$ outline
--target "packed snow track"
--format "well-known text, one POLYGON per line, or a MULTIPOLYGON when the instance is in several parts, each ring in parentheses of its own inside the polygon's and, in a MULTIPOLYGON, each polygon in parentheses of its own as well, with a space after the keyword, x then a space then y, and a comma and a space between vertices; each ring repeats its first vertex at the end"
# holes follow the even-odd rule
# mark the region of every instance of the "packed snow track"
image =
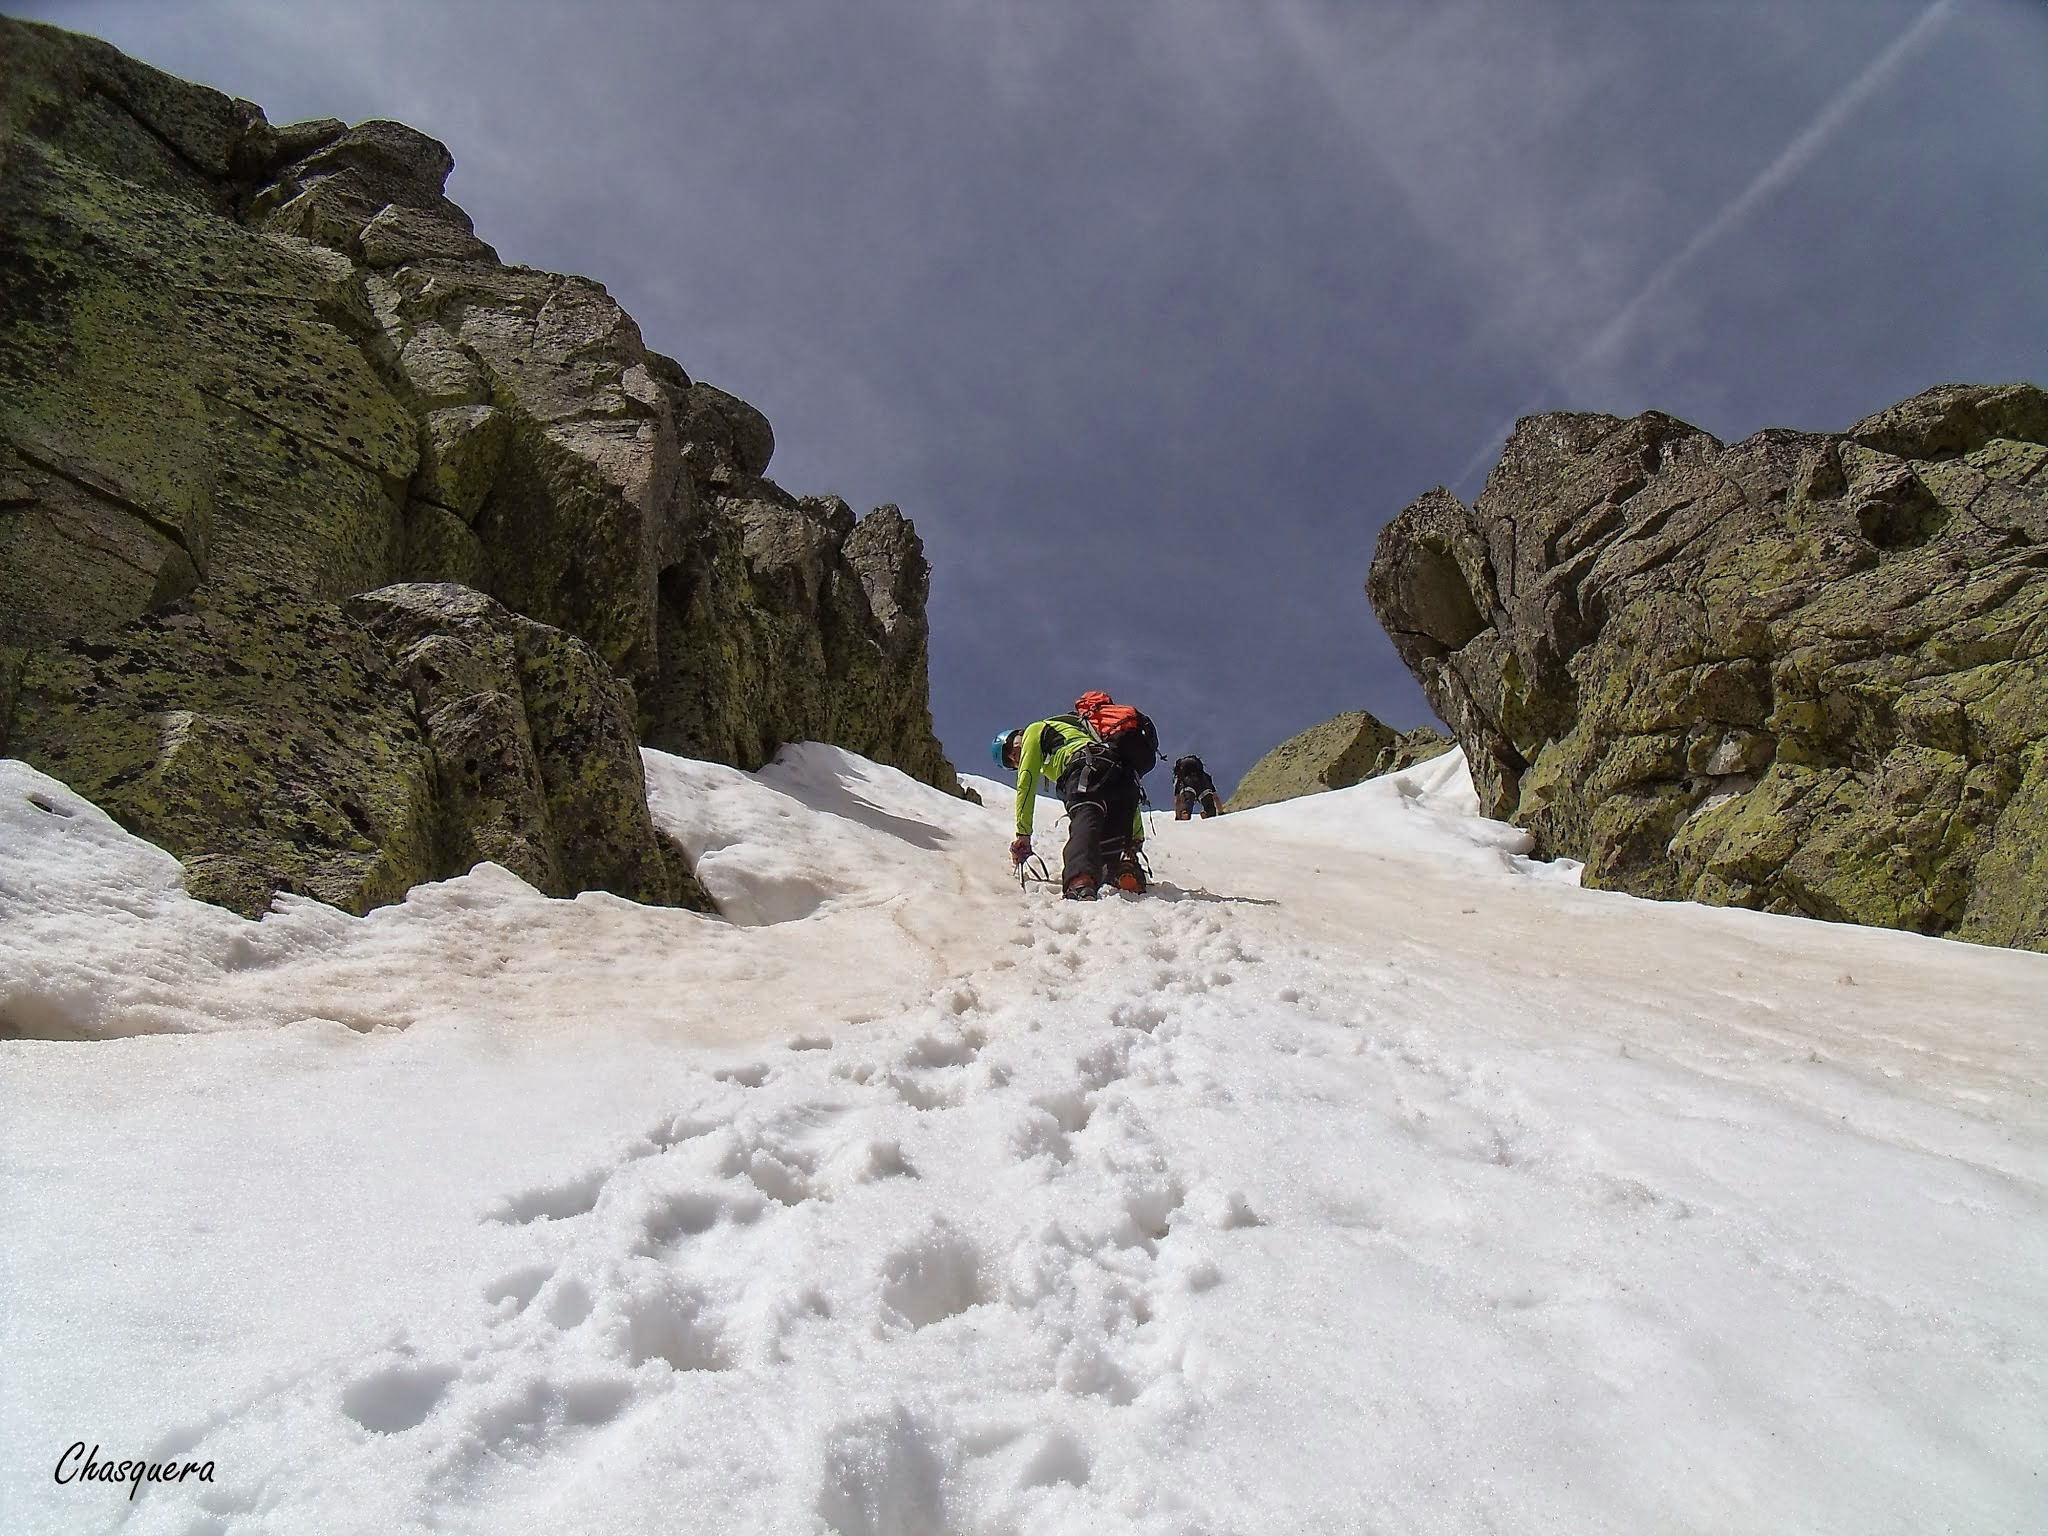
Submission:
POLYGON ((1154 822, 1154 892, 1083 905, 1020 889, 1006 869, 1008 790, 983 780, 977 808, 833 748, 797 746, 759 775, 647 753, 651 805, 692 854, 724 917, 544 898, 492 865, 358 920, 288 897, 260 924, 188 900, 172 863, 24 764, 0 761, 0 1210, 9 1236, 0 1265, 0 1493, 10 1530, 156 1532, 1348 1532, 2026 1532, 2048 1527, 2040 1426, 2048 1422, 2048 957, 1580 890, 1475 807, 1456 755, 1387 780, 1210 822, 1154 822), (59 1456, 81 1439, 107 1458, 210 1463, 210 1482, 57 1482, 59 1456))

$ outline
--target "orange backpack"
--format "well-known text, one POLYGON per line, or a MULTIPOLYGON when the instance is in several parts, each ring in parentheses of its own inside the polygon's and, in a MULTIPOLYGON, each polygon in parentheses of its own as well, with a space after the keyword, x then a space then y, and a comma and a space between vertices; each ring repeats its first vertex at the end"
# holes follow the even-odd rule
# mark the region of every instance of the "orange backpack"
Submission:
POLYGON ((1074 712, 1093 738, 1111 747, 1121 761, 1142 778, 1159 760, 1157 733, 1152 721, 1135 707, 1116 703, 1104 692, 1092 690, 1082 694, 1075 702, 1074 712))

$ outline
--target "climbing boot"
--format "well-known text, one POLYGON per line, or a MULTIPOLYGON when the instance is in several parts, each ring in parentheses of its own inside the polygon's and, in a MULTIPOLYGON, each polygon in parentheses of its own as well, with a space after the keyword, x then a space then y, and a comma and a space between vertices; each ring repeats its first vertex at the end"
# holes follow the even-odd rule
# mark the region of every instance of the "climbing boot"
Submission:
POLYGON ((1146 888, 1146 880, 1142 864, 1134 851, 1126 850, 1117 861, 1111 881, 1120 890, 1136 894, 1142 894, 1146 888))

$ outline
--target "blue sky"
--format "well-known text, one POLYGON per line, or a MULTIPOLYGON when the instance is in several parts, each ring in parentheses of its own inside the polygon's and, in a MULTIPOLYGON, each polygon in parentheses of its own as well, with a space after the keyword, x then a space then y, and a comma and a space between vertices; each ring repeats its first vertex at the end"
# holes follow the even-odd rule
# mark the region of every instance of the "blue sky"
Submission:
POLYGON ((1435 483, 1474 496, 1514 415, 1535 410, 1669 411, 1730 440, 1769 425, 1832 430, 1936 382, 2048 379, 2048 6, 2037 0, 1439 0, 1236 0, 613 3, 265 4, 250 0, 75 0, 8 8, 103 37, 150 63, 261 103, 272 119, 397 117, 446 140, 458 161, 448 189, 506 260, 596 277, 633 313, 649 343, 764 410, 778 433, 773 476, 790 490, 902 505, 933 560, 932 677, 937 727, 959 767, 981 771, 990 735, 1098 685, 1153 712, 1169 753, 1199 750, 1226 787, 1266 748, 1344 709, 1366 708, 1405 728, 1428 710, 1374 622, 1361 588, 1379 527, 1435 483))

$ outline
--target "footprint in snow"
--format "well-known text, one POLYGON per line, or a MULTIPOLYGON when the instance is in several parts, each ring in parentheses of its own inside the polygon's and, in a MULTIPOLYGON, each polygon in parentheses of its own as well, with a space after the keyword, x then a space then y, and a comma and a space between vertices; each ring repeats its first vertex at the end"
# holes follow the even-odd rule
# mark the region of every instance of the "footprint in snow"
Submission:
POLYGON ((971 1241, 940 1223, 918 1238, 893 1250, 883 1263, 880 1299, 886 1319, 915 1330, 925 1328, 989 1300, 982 1255, 971 1241))
POLYGON ((758 1088, 764 1084, 772 1073, 772 1067, 766 1063, 753 1063, 744 1065, 719 1069, 712 1073, 713 1080, 732 1083, 747 1088, 758 1088))
POLYGON ((641 1222, 643 1240, 637 1250, 646 1256, 658 1257, 683 1239, 702 1235, 728 1215, 741 1224, 749 1223, 761 1214, 762 1202, 755 1200, 730 1200, 718 1194, 699 1190, 686 1190, 659 1197, 641 1222))
POLYGON ((657 1360, 678 1372, 727 1370, 733 1367, 719 1320, 704 1292, 670 1274, 643 1277, 637 1284, 612 1298, 609 1330, 614 1346, 636 1367, 657 1360))
POLYGON ((926 1416, 899 1404, 839 1423, 825 1436, 814 1511, 823 1529, 874 1536, 884 1532, 947 1531, 963 1528, 956 1505, 959 1448, 951 1433, 926 1416))
POLYGON ((522 1225, 544 1220, 562 1220, 586 1214, 593 1209, 612 1170, 599 1168, 562 1183, 534 1186, 508 1196, 486 1215, 485 1220, 510 1225, 522 1225))
POLYGON ((658 1150, 665 1150, 685 1142, 698 1139, 722 1128, 728 1122, 722 1117, 680 1114, 671 1117, 647 1133, 646 1140, 658 1150))
POLYGON ((1063 1484, 1075 1487, 1086 1487, 1092 1474, 1092 1459, 1084 1446, 1070 1435, 1056 1431, 1040 1438, 1023 1460, 1014 1480, 1014 1486, 1020 1489, 1047 1487, 1063 1484))
POLYGON ((576 1328, 589 1317, 595 1305, 595 1300, 589 1288, 578 1278, 571 1276, 563 1279, 555 1286, 544 1305, 543 1312, 548 1322, 558 1330, 566 1331, 576 1328))
POLYGON ((510 1271, 484 1287, 484 1299, 492 1305, 502 1307, 509 1303, 514 1315, 525 1310, 555 1273, 551 1265, 531 1265, 510 1271))
POLYGON ((967 1065, 974 1061, 987 1041, 986 1031, 976 1027, 970 1027, 951 1034, 927 1033, 917 1038, 905 1051, 900 1059, 906 1067, 917 1070, 967 1065))
POLYGON ((458 1373, 451 1365, 399 1359, 356 1379, 342 1390, 340 1404, 343 1412, 363 1428, 379 1434, 398 1433, 418 1426, 437 1408, 458 1373))

